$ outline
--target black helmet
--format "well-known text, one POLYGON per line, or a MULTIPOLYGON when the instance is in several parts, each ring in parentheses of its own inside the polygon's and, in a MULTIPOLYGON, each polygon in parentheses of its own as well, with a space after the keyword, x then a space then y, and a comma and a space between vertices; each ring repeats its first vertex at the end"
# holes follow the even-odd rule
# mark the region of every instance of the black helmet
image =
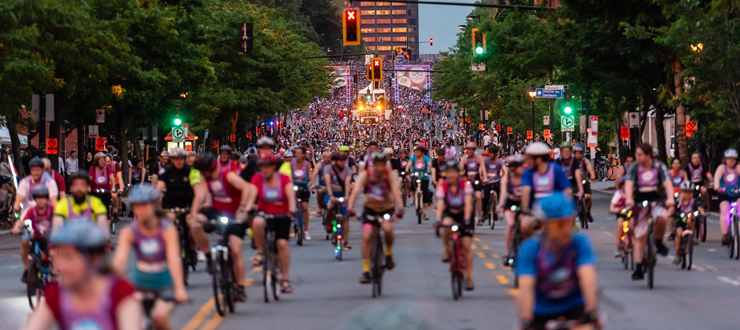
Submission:
POLYGON ((378 142, 376 140, 373 140, 369 141, 367 145, 368 147, 371 146, 378 146, 378 142))
POLYGON ((35 157, 29 161, 29 168, 38 167, 44 168, 44 163, 42 159, 38 157, 35 157))
POLYGON ((519 167, 525 164, 525 158, 521 155, 520 154, 516 154, 508 157, 507 160, 509 167, 519 167))
POLYGON ((228 145, 222 145, 219 150, 221 151, 219 152, 223 152, 225 151, 230 153, 232 150, 230 146, 228 145))
POLYGON ((238 152, 234 151, 232 153, 231 151, 230 159, 235 160, 239 160, 241 156, 238 152))
POLYGON ((44 185, 39 184, 34 187, 31 193, 33 198, 45 197, 48 198, 49 196, 49 192, 48 188, 44 185))
POLYGON ((207 152, 197 158, 194 167, 202 173, 211 172, 217 169, 218 163, 217 165, 218 160, 214 154, 210 152, 207 152))
POLYGON ((372 154, 372 161, 373 163, 380 162, 384 163, 387 162, 387 157, 385 153, 381 151, 380 151, 372 154))
POLYGON ((90 180, 91 180, 88 172, 84 171, 78 171, 78 172, 71 174, 68 178, 68 184, 71 186, 74 181, 74 180, 79 179, 85 180, 86 184, 90 185, 90 180))

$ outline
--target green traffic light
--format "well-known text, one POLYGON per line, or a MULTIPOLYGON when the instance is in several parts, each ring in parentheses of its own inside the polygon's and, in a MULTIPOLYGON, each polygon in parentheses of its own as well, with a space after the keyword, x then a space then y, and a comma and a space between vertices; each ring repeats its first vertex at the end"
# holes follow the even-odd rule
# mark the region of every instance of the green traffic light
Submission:
POLYGON ((174 120, 174 125, 176 126, 180 126, 182 123, 181 119, 177 118, 175 119, 174 120))
POLYGON ((568 106, 564 107, 564 113, 567 114, 571 114, 572 112, 572 107, 568 106))
POLYGON ((476 54, 480 55, 483 54, 483 47, 481 46, 477 46, 475 50, 476 54))

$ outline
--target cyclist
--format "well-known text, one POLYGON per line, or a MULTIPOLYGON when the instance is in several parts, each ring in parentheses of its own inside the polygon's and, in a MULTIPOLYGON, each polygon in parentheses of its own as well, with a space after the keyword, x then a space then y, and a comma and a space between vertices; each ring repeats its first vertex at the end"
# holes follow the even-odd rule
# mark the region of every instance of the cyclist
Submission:
POLYGON ((535 201, 534 213, 543 223, 543 234, 524 241, 517 262, 516 272, 519 280, 519 294, 517 298, 518 312, 521 319, 520 329, 546 329, 545 325, 551 321, 576 321, 580 324, 598 324, 597 310, 598 306, 598 285, 596 277, 596 254, 587 236, 573 232, 575 221, 574 202, 570 195, 562 192, 556 192, 535 201))
MULTIPOLYGON (((291 220, 295 217, 296 207, 296 199, 290 177, 277 171, 278 160, 273 154, 263 153, 260 157, 258 163, 260 170, 252 179, 252 184, 256 189, 257 193, 252 195, 248 202, 247 208, 251 210, 253 205, 257 204, 257 211, 277 217, 269 220, 273 222, 270 227, 275 229, 275 234, 277 250, 277 259, 282 273, 281 288, 282 293, 292 293, 293 290, 289 280, 290 252, 288 241, 290 232, 291 220)), ((254 259, 254 265, 260 265, 264 253, 265 230, 267 226, 266 218, 256 214, 252 223, 252 230, 258 254, 254 259)))
POLYGON ((634 207, 637 217, 633 227, 635 240, 634 249, 635 270, 632 276, 632 280, 642 280, 644 276, 643 265, 643 253, 647 238, 648 225, 647 220, 648 216, 641 202, 638 206, 635 202, 649 201, 652 205, 652 212, 651 216, 655 221, 655 242, 657 252, 664 256, 668 254, 668 249, 663 243, 663 239, 667 217, 672 213, 674 204, 673 187, 667 167, 661 162, 653 158, 652 147, 646 143, 638 146, 636 150, 636 162, 627 170, 624 188, 625 196, 625 206, 634 207))
POLYGON ((507 229, 505 241, 505 254, 502 258, 502 264, 505 266, 512 266, 509 262, 510 250, 510 246, 513 235, 513 230, 516 219, 515 218, 516 214, 511 207, 521 207, 522 191, 522 176, 525 170, 525 160, 523 156, 519 155, 514 155, 507 158, 509 168, 501 178, 500 185, 501 191, 498 203, 497 212, 504 211, 504 215, 507 225, 507 229))
MULTIPOLYGON (((673 185, 674 198, 677 198, 679 193, 681 192, 680 187, 681 183, 688 180, 687 173, 681 169, 681 162, 679 158, 674 158, 671 163, 671 168, 669 172, 671 181, 673 185)), ((677 223, 674 221, 669 222, 670 230, 669 241, 673 241, 675 237, 675 229, 674 225, 677 223)), ((676 214, 674 214, 675 219, 676 214)))
POLYGON ((322 160, 314 169, 312 174, 315 179, 316 185, 309 190, 313 191, 316 190, 317 200, 317 204, 321 212, 324 212, 326 209, 326 204, 324 201, 325 193, 326 189, 326 185, 324 177, 324 168, 328 165, 332 165, 332 154, 327 151, 322 153, 322 160))
MULTIPOLYGON (((193 201, 196 197, 196 190, 199 197, 208 194, 203 190, 206 188, 201 185, 201 173, 196 169, 185 163, 186 153, 182 148, 174 148, 169 153, 171 166, 168 166, 157 182, 157 189, 163 196, 161 205, 164 210, 171 212, 166 215, 172 224, 176 223, 176 214, 170 211, 177 210, 184 212, 192 205, 193 201)), ((205 261, 205 255, 210 253, 208 246, 209 246, 207 237, 204 232, 196 228, 191 228, 192 235, 200 250, 198 250, 198 257, 199 261, 205 261)), ((184 226, 189 224, 183 223, 178 224, 184 226)), ((184 217, 179 221, 185 221, 184 217)))
POLYGON ((573 145, 569 142, 563 142, 560 147, 561 157, 554 160, 562 169, 566 174, 571 183, 571 187, 577 187, 577 191, 579 192, 578 196, 581 196, 583 190, 582 179, 582 173, 580 169, 573 156, 573 145))
MULTIPOLYGON (((250 198, 254 193, 254 187, 249 183, 243 180, 237 172, 218 165, 218 160, 212 153, 208 152, 198 157, 196 161, 196 168, 201 174, 201 182, 205 182, 212 199, 210 207, 203 209, 205 197, 200 194, 193 199, 190 215, 187 220, 194 238, 205 254, 209 269, 211 273, 213 265, 207 245, 203 246, 200 242, 208 242, 201 237, 203 228, 202 223, 225 216, 229 218, 225 234, 228 238, 229 249, 233 263, 235 279, 243 279, 246 272, 246 266, 242 254, 241 246, 248 227, 246 220, 247 204, 250 198)), ((246 293, 243 284, 240 280, 232 283, 237 302, 246 302, 246 293)))
POLYGON ((368 142, 367 147, 367 152, 365 156, 364 155, 362 161, 360 164, 358 173, 370 168, 373 166, 372 157, 371 157, 374 153, 379 151, 379 146, 377 141, 376 140, 372 140, 368 142))
POLYGON ((152 166, 153 168, 149 172, 151 173, 152 177, 151 181, 153 185, 157 185, 157 182, 159 175, 163 174, 169 164, 168 165, 169 157, 169 153, 164 149, 160 155, 160 161, 155 163, 156 166, 152 166))
MULTIPOLYGON (((183 267, 180 257, 180 250, 178 233, 163 211, 158 208, 160 193, 156 188, 148 185, 141 185, 131 190, 130 204, 137 220, 130 226, 122 229, 119 236, 115 255, 113 260, 112 267, 118 274, 124 274, 127 267, 129 252, 133 246, 136 257, 136 262, 130 276, 131 282, 141 292, 154 295, 155 301, 150 314, 155 329, 170 329, 169 316, 174 307, 172 301, 184 302, 188 299, 182 275, 183 267)), ((158 184, 162 183, 161 179, 158 184)))
POLYGON ((685 230, 694 231, 693 221, 683 221, 682 215, 687 216, 691 214, 693 218, 693 212, 698 211, 698 214, 705 216, 705 209, 693 199, 694 185, 688 180, 683 182, 679 185, 681 193, 680 200, 676 201, 676 209, 673 214, 675 231, 675 235, 678 239, 675 240, 676 256, 672 262, 676 265, 681 264, 681 259, 679 257, 680 242, 685 230))
MULTIPOLYGON (((118 212, 121 201, 118 191, 122 191, 122 171, 120 163, 112 160, 112 156, 109 154, 105 154, 105 166, 110 168, 113 170, 115 179, 113 183, 113 188, 110 192, 111 198, 111 214, 114 222, 118 222, 118 218, 119 216, 118 212)), ((130 183, 130 177, 129 180, 130 183)))
POLYGON ((108 243, 108 237, 102 229, 87 221, 69 221, 52 233, 49 243, 55 245, 54 269, 57 274, 57 282, 50 283, 44 289, 45 298, 29 318, 24 329, 50 329, 55 323, 60 330, 80 329, 103 329, 136 330, 141 329, 143 314, 140 301, 135 298, 133 286, 124 280, 108 272, 106 266, 106 247, 108 243))
POLYGON ((450 137, 446 137, 444 141, 445 157, 449 159, 456 159, 457 157, 457 152, 455 148, 452 144, 452 140, 450 137))
POLYGON ((196 152, 192 151, 188 153, 187 158, 187 164, 192 167, 194 167, 196 159, 197 159, 198 155, 196 152))
POLYGON ((219 148, 220 152, 218 166, 222 168, 226 168, 231 171, 235 171, 238 173, 240 172, 240 168, 238 162, 231 159, 232 151, 231 147, 228 145, 223 145, 219 148))
MULTIPOLYGON (((620 258, 624 255, 621 249, 621 243, 624 236, 624 226, 623 228, 625 217, 619 212, 624 208, 625 204, 624 182, 626 181, 625 171, 634 163, 635 159, 633 155, 629 154, 625 156, 625 162, 618 170, 616 180, 616 190, 610 203, 610 211, 616 215, 618 225, 617 226, 617 249, 615 254, 615 258, 620 258)), ((629 227, 633 227, 632 223, 629 227)))
MULTIPOLYGON (((415 151, 415 155, 411 157, 408 163, 407 163, 405 171, 408 173, 414 173, 418 174, 421 181, 421 186, 422 198, 424 213, 424 219, 428 220, 429 205, 431 202, 431 197, 428 190, 430 181, 429 174, 430 170, 432 167, 430 158, 426 154, 426 149, 421 146, 416 146, 414 150, 415 151)), ((416 180, 411 179, 411 191, 416 191, 416 180)))
POLYGON ((112 206, 112 188, 115 181, 115 173, 113 169, 105 164, 106 160, 105 154, 101 153, 97 153, 95 156, 93 165, 89 170, 89 176, 91 180, 90 186, 92 195, 97 197, 102 201, 104 206, 109 210, 112 206))
POLYGON ((291 168, 291 178, 294 186, 298 187, 296 198, 301 200, 301 210, 303 214, 304 237, 307 241, 312 239, 309 232, 309 208, 308 206, 311 193, 310 187, 314 186, 313 166, 311 162, 306 159, 306 149, 302 145, 294 149, 294 159, 288 161, 286 156, 286 163, 288 163, 291 168))
MULTIPOLYGON (((324 166, 323 173, 324 177, 323 179, 326 183, 326 193, 323 201, 325 205, 329 205, 327 213, 327 219, 334 219, 336 215, 334 206, 338 202, 337 198, 346 197, 350 189, 352 175, 347 165, 345 156, 341 153, 333 153, 331 158, 333 164, 324 166)), ((345 239, 344 244, 345 251, 351 249, 351 245, 348 241, 349 235, 349 228, 347 218, 347 200, 340 205, 340 211, 342 215, 342 219, 341 223, 345 239)), ((327 232, 331 232, 331 223, 327 220, 327 232)))
MULTIPOLYGON (((407 149, 403 148, 400 151, 400 155, 399 160, 401 167, 401 172, 399 177, 399 181, 401 184, 406 186, 408 193, 408 197, 410 197, 411 192, 408 188, 408 180, 406 179, 408 174, 407 168, 409 161, 409 153, 407 149)), ((402 196, 402 198, 406 198, 406 196, 402 196)))
POLYGON ((51 162, 47 157, 41 159, 44 163, 44 171, 53 179, 57 186, 58 194, 58 199, 64 199, 66 196, 66 184, 61 174, 55 170, 52 169, 51 162))
POLYGON ((446 171, 445 178, 440 180, 436 190, 436 194, 439 212, 436 212, 436 223, 446 226, 443 230, 443 241, 444 247, 443 262, 449 262, 451 252, 449 243, 451 232, 449 228, 453 223, 457 224, 460 228, 463 257, 465 258, 465 276, 466 282, 465 289, 469 291, 474 290, 474 283, 472 277, 472 271, 474 260, 471 245, 475 227, 471 219, 473 210, 472 205, 472 196, 474 191, 470 182, 464 177, 460 177, 459 165, 456 160, 452 159, 447 161, 445 165, 446 171))
MULTIPOLYGON (((690 162, 684 168, 684 170, 687 174, 691 183, 700 187, 700 191, 703 199, 708 200, 709 196, 707 193, 707 188, 705 185, 706 182, 709 182, 711 188, 713 185, 713 177, 707 166, 704 166, 701 160, 701 153, 699 152, 692 153, 690 162)), ((700 201, 705 205, 706 205, 705 201, 700 201)))
MULTIPOLYGON (((397 179, 387 167, 387 156, 382 152, 377 152, 372 155, 373 167, 360 172, 357 178, 355 188, 351 193, 346 212, 350 216, 354 215, 354 204, 360 192, 364 191, 364 210, 362 215, 363 231, 363 240, 361 252, 363 261, 363 273, 359 283, 370 283, 370 246, 374 224, 378 222, 367 219, 387 214, 392 215, 395 207, 395 217, 400 220, 403 216, 403 206, 397 179)), ((392 249, 394 241, 393 225, 392 221, 383 221, 381 225, 385 233, 385 267, 391 271, 395 266, 392 255, 392 249)))
POLYGON ((348 146, 344 145, 339 148, 339 152, 343 155, 345 156, 347 164, 344 166, 349 168, 353 176, 357 173, 357 163, 355 159, 350 154, 350 149, 348 146))
POLYGON ((132 161, 133 166, 131 172, 131 185, 139 185, 145 183, 146 173, 146 169, 143 165, 143 161, 135 157, 132 161))
MULTIPOLYGON (((483 188, 483 205, 484 213, 487 217, 489 210, 489 203, 497 203, 499 199, 498 197, 501 193, 501 179, 509 174, 505 159, 499 157, 499 148, 495 144, 487 147, 488 157, 484 158, 485 170, 487 177, 487 182, 483 188), (492 190, 494 194, 490 194, 492 190)), ((494 215, 494 219, 498 221, 498 210, 494 215)))
POLYGON ((584 151, 585 147, 582 143, 578 143, 573 149, 573 153, 576 161, 578 161, 578 169, 580 172, 581 182, 583 191, 584 201, 583 206, 585 209, 588 221, 593 223, 593 218, 591 214, 592 201, 591 196, 592 192, 591 189, 590 182, 596 179, 592 164, 584 155, 584 151))
POLYGON ((440 179, 444 178, 446 176, 445 165, 446 163, 445 152, 443 148, 438 148, 436 152, 437 157, 431 160, 431 172, 434 179, 434 185, 438 187, 440 179))
POLYGON ((728 245, 731 240, 728 230, 729 220, 728 222, 729 205, 733 202, 740 201, 737 196, 731 196, 723 192, 740 187, 738 177, 740 174, 740 169, 737 165, 738 152, 734 149, 727 149, 724 153, 723 163, 718 166, 714 175, 714 187, 718 190, 720 201, 720 217, 726 220, 720 222, 720 226, 722 234, 722 245, 728 245))
POLYGON ((88 172, 80 171, 69 176, 70 196, 61 200, 54 206, 53 229, 60 228, 67 219, 85 219, 91 222, 97 223, 99 227, 107 232, 109 225, 107 210, 102 201, 98 198, 88 193, 90 189, 90 177, 88 172))
MULTIPOLYGON (((527 166, 522 175, 521 197, 521 206, 524 211, 528 211, 532 202, 557 192, 563 192, 569 195, 572 194, 571 182, 566 175, 562 168, 555 162, 549 163, 551 148, 542 142, 535 142, 526 147, 525 156, 527 166)), ((523 217, 521 224, 522 237, 529 237, 537 223, 530 217, 523 217)))
POLYGON ((460 171, 465 173, 467 180, 472 184, 475 194, 475 214, 478 220, 478 225, 483 225, 482 208, 482 190, 485 183, 482 178, 487 178, 484 157, 482 156, 475 155, 475 153, 477 146, 474 142, 470 142, 465 145, 465 155, 461 158, 460 165, 460 171))
POLYGON ((15 235, 19 235, 24 232, 21 245, 21 257, 24 269, 21 282, 26 282, 30 250, 31 246, 30 241, 32 233, 27 231, 27 228, 24 227, 25 220, 30 220, 33 233, 43 235, 49 231, 52 227, 52 207, 49 202, 49 191, 47 187, 43 185, 36 185, 31 192, 35 205, 30 207, 23 217, 18 219, 11 231, 15 235))
POLYGON ((21 217, 25 214, 21 214, 21 207, 25 207, 25 211, 34 206, 34 202, 32 198, 32 190, 38 185, 46 186, 49 191, 49 197, 52 206, 56 204, 58 195, 58 189, 54 180, 50 177, 48 173, 44 172, 44 164, 43 160, 37 157, 35 157, 29 161, 30 175, 20 181, 18 187, 13 208, 14 212, 21 217))

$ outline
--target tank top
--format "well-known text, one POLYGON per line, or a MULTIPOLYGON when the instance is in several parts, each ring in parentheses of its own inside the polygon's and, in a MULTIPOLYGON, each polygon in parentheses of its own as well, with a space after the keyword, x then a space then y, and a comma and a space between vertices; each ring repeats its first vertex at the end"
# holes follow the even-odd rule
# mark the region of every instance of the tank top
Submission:
POLYGON ((573 155, 567 160, 561 157, 560 160, 560 164, 565 173, 570 180, 574 180, 575 168, 573 165, 574 159, 573 155))
POLYGON ((49 232, 52 227, 52 219, 53 211, 51 205, 47 205, 46 209, 44 213, 39 213, 37 206, 34 206, 30 211, 31 213, 32 227, 36 235, 44 236, 44 234, 49 232))
POLYGON ((534 197, 537 198, 541 198, 546 196, 551 195, 554 190, 555 185, 554 170, 554 166, 548 163, 548 168, 544 174, 540 174, 538 171, 534 171, 532 180, 534 197))
POLYGON ((297 163, 295 159, 291 160, 292 175, 292 179, 295 184, 306 185, 309 183, 308 170, 309 161, 305 161, 302 167, 298 169, 297 163))
POLYGON ((471 159, 472 158, 466 156, 466 164, 465 169, 468 180, 474 180, 478 178, 479 178, 479 169, 480 165, 478 161, 478 157, 476 155, 475 157, 471 159))
POLYGON ((409 161, 408 159, 404 160, 402 159, 400 160, 401 170, 403 172, 405 172, 406 167, 409 161))
POLYGON ((683 176, 684 172, 683 170, 679 170, 678 174, 676 175, 675 176, 673 170, 670 171, 671 180, 674 186, 674 188, 676 188, 680 185, 683 180, 683 176))
POLYGON ((133 183, 137 183, 142 181, 141 180, 142 170, 138 168, 133 168, 132 171, 132 179, 133 183))
POLYGON ((694 211, 694 199, 692 198, 693 199, 689 199, 688 203, 683 203, 685 202, 681 201, 677 204, 677 208, 679 211, 679 213, 674 215, 679 217, 681 213, 688 214, 694 211))
POLYGON ((169 220, 165 219, 160 219, 160 226, 154 236, 147 236, 141 232, 141 228, 139 223, 135 222, 133 226, 134 240, 134 248, 136 255, 138 261, 142 261, 149 264, 155 264, 167 262, 166 249, 166 244, 163 237, 164 230, 169 226, 169 220))
POLYGON ((422 158, 416 158, 412 167, 412 172, 419 173, 426 173, 427 171, 427 164, 426 164, 424 156, 420 157, 422 158))
POLYGON ((486 173, 489 181, 498 182, 500 181, 500 172, 504 165, 502 160, 500 159, 491 160, 490 158, 485 158, 484 160, 486 168, 486 173))
POLYGON ((736 166, 731 169, 729 169, 726 165, 725 169, 725 173, 724 173, 722 178, 721 187, 734 187, 738 186, 738 175, 736 171, 736 166))
POLYGON ((637 192, 636 196, 638 200, 645 200, 654 201, 661 198, 659 191, 659 175, 658 170, 654 163, 649 169, 645 169, 638 164, 633 165, 637 167, 637 178, 634 186, 637 188, 637 192))
POLYGON ((262 185, 262 201, 265 203, 273 204, 284 203, 284 197, 283 199, 284 192, 281 192, 282 182, 282 178, 279 174, 277 177, 277 183, 275 187, 269 187, 265 178, 263 178, 262 185))
POLYGON ((690 181, 694 183, 699 183, 703 181, 703 165, 700 163, 697 168, 693 166, 692 163, 689 163, 688 166, 689 173, 688 173, 690 181))
POLYGON ((114 279, 110 276, 106 283, 105 293, 99 296, 99 300, 94 310, 86 312, 80 312, 74 309, 71 295, 68 290, 60 287, 59 298, 60 314, 64 316, 58 321, 61 330, 117 330, 117 325, 115 322, 115 312, 111 313, 112 305, 112 288, 114 279))
POLYGON ((464 211, 465 203, 465 186, 466 182, 465 178, 460 178, 457 189, 457 193, 453 194, 452 191, 445 181, 445 206, 447 212, 455 214, 459 214, 464 211))
POLYGON ((110 189, 111 185, 109 178, 109 167, 107 166, 104 167, 102 173, 99 167, 95 166, 92 171, 93 171, 92 181, 91 186, 93 190, 98 189, 110 189))
POLYGON ((513 180, 512 179, 512 175, 509 175, 508 178, 507 187, 508 195, 507 199, 514 201, 521 201, 521 182, 520 180, 520 184, 514 184, 513 180))
POLYGON ((572 243, 562 249, 561 253, 556 256, 550 252, 543 239, 540 239, 540 245, 536 260, 537 272, 537 277, 536 290, 538 294, 542 294, 552 299, 564 298, 579 290, 579 286, 577 274, 577 257, 575 247, 572 243))
POLYGON ((51 178, 48 174, 44 172, 42 175, 41 180, 38 181, 40 182, 34 182, 33 178, 30 175, 28 176, 29 180, 29 196, 27 196, 27 198, 32 195, 32 193, 34 189, 37 185, 44 185, 44 186, 48 183, 51 178))
POLYGON ((223 212, 232 217, 234 217, 239 206, 241 197, 241 191, 229 183, 226 177, 231 171, 222 170, 216 180, 209 180, 207 185, 212 196, 212 204, 214 208, 221 212, 223 212))
POLYGON ((378 181, 375 176, 370 170, 366 170, 366 181, 364 190, 365 196, 365 203, 366 207, 379 212, 387 210, 394 206, 390 191, 389 170, 385 171, 386 178, 381 182, 378 181))
POLYGON ((72 196, 67 198, 68 210, 68 215, 67 219, 71 219, 84 218, 92 222, 92 209, 90 200, 90 196, 86 196, 86 208, 82 213, 78 213, 74 212, 72 196))

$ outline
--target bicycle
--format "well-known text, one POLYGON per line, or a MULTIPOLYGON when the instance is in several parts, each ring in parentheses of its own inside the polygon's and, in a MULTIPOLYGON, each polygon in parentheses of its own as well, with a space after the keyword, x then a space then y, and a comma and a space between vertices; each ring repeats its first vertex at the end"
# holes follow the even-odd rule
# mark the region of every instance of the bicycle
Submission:
POLYGON ((176 225, 178 232, 180 244, 180 253, 183 269, 183 277, 185 285, 188 286, 189 270, 195 271, 198 260, 197 259, 197 251, 192 247, 190 239, 189 227, 185 219, 186 215, 190 212, 189 208, 173 208, 171 209, 165 209, 164 211, 175 215, 176 221, 176 225))
POLYGON ((648 279, 647 284, 649 289, 653 289, 654 285, 654 269, 657 262, 657 256, 656 254, 657 248, 655 240, 654 225, 654 220, 652 216, 652 203, 646 200, 642 202, 642 206, 647 208, 648 225, 647 242, 645 249, 643 264, 646 266, 645 271, 648 275, 648 279))
MULTIPOLYGON (((116 225, 119 220, 117 214, 113 214, 112 209, 110 203, 109 205, 105 205, 107 209, 107 214, 109 221, 109 229, 110 235, 114 235, 116 232, 116 225)), ((92 195, 101 199, 101 200, 105 200, 102 196, 106 194, 112 194, 112 190, 102 189, 96 189, 90 194, 92 195)))
MULTIPOLYGON (((690 271, 692 267, 693 259, 693 232, 687 228, 680 239, 679 246, 679 257, 681 261, 681 268, 690 271)), ((687 214, 683 213, 680 214, 680 219, 685 223, 691 223, 691 219, 697 217, 699 212, 695 211, 687 214)))
POLYGON ((729 228, 730 232, 729 233, 731 237, 731 241, 728 245, 728 250, 730 260, 734 257, 736 260, 740 259, 740 228, 738 228, 738 217, 737 202, 736 200, 739 195, 740 197, 740 189, 735 187, 728 191, 727 191, 726 187, 721 189, 721 193, 726 195, 732 199, 730 206, 729 218, 730 224, 729 228))
POLYGON ((283 214, 266 214, 260 211, 257 216, 264 218, 266 223, 263 253, 263 284, 264 302, 269 304, 270 298, 270 290, 274 301, 279 301, 281 289, 279 284, 282 280, 282 274, 278 264, 277 255, 278 254, 277 245, 275 222, 270 220, 284 219, 289 217, 283 214))
POLYGON ((229 312, 233 313, 236 297, 232 293, 232 288, 235 281, 233 270, 233 261, 230 254, 230 249, 228 243, 227 227, 233 220, 226 216, 221 215, 218 219, 209 219, 210 225, 215 228, 214 232, 218 235, 218 240, 215 245, 211 245, 212 265, 212 286, 216 310, 220 316, 225 316, 228 307, 229 312))
POLYGON ((334 246, 334 254, 336 259, 340 261, 342 260, 343 246, 345 239, 343 234, 342 221, 342 217, 340 204, 344 203, 344 197, 338 197, 336 205, 334 207, 336 210, 335 217, 332 221, 332 242, 334 246))
MULTIPOLYGON (((513 273, 516 274, 516 261, 518 257, 519 248, 521 244, 522 238, 520 230, 521 226, 521 222, 520 217, 523 213, 521 208, 514 205, 509 209, 513 212, 515 212, 514 225, 512 229, 513 233, 511 241, 509 247, 509 254, 507 257, 507 263, 511 269, 513 273)), ((514 287, 518 287, 518 277, 515 275, 514 287)))
POLYGON ((422 223, 422 217, 424 216, 423 203, 423 194, 421 186, 422 180, 427 177, 427 174, 413 173, 412 174, 415 178, 415 192, 414 201, 416 208, 416 213, 418 221, 418 225, 422 223))
POLYGON ((407 199, 408 189, 407 185, 406 172, 401 170, 400 174, 401 180, 401 193, 403 205, 403 207, 407 207, 407 199))
MULTIPOLYGON (((151 317, 151 312, 157 299, 160 299, 159 292, 153 291, 139 291, 142 296, 142 308, 144 312, 144 317, 142 329, 151 330, 155 329, 151 317)), ((176 302, 172 299, 165 299, 166 301, 175 303, 177 305, 188 304, 192 301, 189 300, 185 302, 181 303, 176 302)))
POLYGON ((622 254, 621 260, 624 266, 624 269, 628 269, 634 270, 634 251, 633 253, 634 242, 633 233, 630 224, 632 217, 633 213, 632 208, 628 207, 621 210, 619 214, 623 216, 623 223, 622 228, 624 235, 622 238, 619 248, 622 254))
MULTIPOLYGON (((304 236, 304 217, 302 208, 301 204, 302 200, 300 198, 296 198, 296 216, 295 221, 293 226, 296 239, 296 244, 302 247, 304 236)), ((307 190, 307 188, 302 186, 294 185, 293 188, 296 193, 296 196, 299 196, 307 190)))
POLYGON ((372 297, 375 298, 382 295, 382 278, 384 270, 386 267, 384 263, 384 255, 383 240, 379 230, 383 221, 390 221, 391 215, 386 213, 382 215, 366 215, 366 219, 373 222, 373 232, 371 238, 371 247, 370 260, 371 264, 370 271, 372 287, 372 297))
MULTIPOLYGON (((583 194, 577 199, 576 203, 578 216, 580 224, 582 229, 588 229, 588 211, 586 210, 585 203, 585 198, 586 200, 585 194, 583 194)), ((584 185, 586 184, 586 180, 582 180, 582 184, 584 185)))
POLYGON ((31 246, 29 267, 27 272, 26 283, 26 288, 29 305, 33 311, 39 304, 43 296, 43 288, 49 283, 53 277, 52 268, 52 264, 49 255, 48 247, 45 236, 39 232, 38 236, 33 230, 31 220, 25 220, 24 225, 30 234, 31 238, 29 243, 31 246))
POLYGON ((465 257, 462 251, 462 242, 460 230, 460 226, 458 224, 446 225, 439 224, 438 228, 450 228, 451 234, 449 245, 450 257, 449 268, 451 276, 451 281, 453 297, 454 300, 458 300, 462 295, 464 285, 465 261, 465 257))
POLYGON ((484 214, 484 218, 488 218, 490 224, 490 228, 493 229, 495 228, 495 222, 499 219, 496 211, 497 203, 497 196, 495 191, 493 188, 494 184, 490 183, 483 188, 486 189, 490 189, 488 201, 487 200, 488 205, 488 209, 486 210, 486 214, 484 214))
MULTIPOLYGON (((701 242, 706 242, 707 232, 707 219, 705 215, 698 215, 693 218, 694 224, 694 232, 696 240, 701 239, 701 242)), ((694 197, 694 205, 702 205, 702 200, 701 185, 696 184, 694 188, 693 199, 694 197)))

